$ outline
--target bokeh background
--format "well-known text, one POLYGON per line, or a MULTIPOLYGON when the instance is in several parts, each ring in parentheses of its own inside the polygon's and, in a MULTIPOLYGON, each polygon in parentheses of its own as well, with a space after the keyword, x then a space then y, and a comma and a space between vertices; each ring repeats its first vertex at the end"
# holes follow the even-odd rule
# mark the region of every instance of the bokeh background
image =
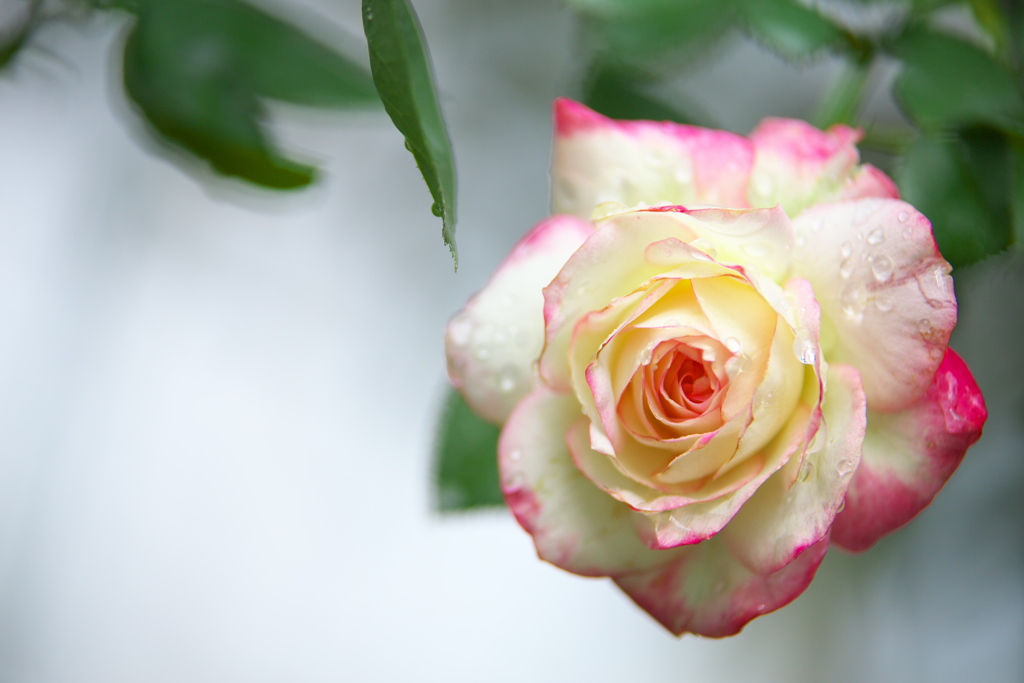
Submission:
MULTIPOLYGON (((929 510, 864 556, 831 552, 806 594, 780 612, 758 619, 732 640, 674 639, 607 581, 577 578, 536 560, 530 540, 505 510, 442 516, 433 511, 431 447, 445 389, 442 327, 526 229, 547 214, 552 101, 578 82, 578 23, 556 0, 423 0, 416 4, 428 38, 457 156, 460 183, 459 272, 454 274, 424 182, 383 111, 335 114, 274 107, 283 145, 327 169, 320 185, 294 195, 274 195, 217 178, 154 149, 122 92, 115 65, 127 22, 110 14, 48 28, 0 79, 0 681, 16 683, 431 681, 975 681, 1024 681, 1024 299, 1024 257, 1013 251, 955 273, 962 318, 951 345, 968 360, 986 395, 991 416, 982 439, 929 510)), ((836 65, 826 60, 796 69, 737 35, 701 59, 676 85, 731 130, 746 132, 764 115, 807 116, 836 65)), ((308 12, 359 35, 359 3, 305 0, 282 5, 307 20, 308 12)), ((898 116, 881 81, 871 104, 880 119, 898 116)))

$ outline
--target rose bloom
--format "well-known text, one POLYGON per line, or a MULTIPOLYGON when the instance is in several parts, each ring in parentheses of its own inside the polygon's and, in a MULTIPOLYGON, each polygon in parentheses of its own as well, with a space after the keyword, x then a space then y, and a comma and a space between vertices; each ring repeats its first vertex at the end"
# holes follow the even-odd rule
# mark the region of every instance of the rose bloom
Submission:
POLYGON ((449 377, 478 415, 502 425, 498 459, 505 498, 542 559, 576 574, 609 577, 673 634, 734 635, 751 619, 791 602, 808 586, 830 543, 859 551, 910 520, 929 503, 979 436, 988 411, 968 367, 947 345, 957 312, 949 266, 937 250, 928 219, 899 199, 896 187, 879 169, 858 164, 857 131, 840 125, 823 132, 799 120, 767 119, 748 137, 671 123, 613 121, 569 100, 555 103, 554 215, 532 229, 446 329, 449 377))

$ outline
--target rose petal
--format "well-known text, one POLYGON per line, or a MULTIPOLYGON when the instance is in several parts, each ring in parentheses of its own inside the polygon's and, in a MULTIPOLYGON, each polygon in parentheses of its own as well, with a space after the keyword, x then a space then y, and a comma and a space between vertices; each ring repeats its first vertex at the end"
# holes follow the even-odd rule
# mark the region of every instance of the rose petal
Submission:
POLYGON ((688 244, 697 235, 686 225, 670 214, 629 212, 598 222, 592 235, 569 259, 553 281, 544 290, 544 315, 546 327, 546 342, 540 361, 540 375, 554 388, 560 391, 569 391, 572 379, 568 358, 577 323, 585 316, 604 309, 617 298, 629 295, 651 278, 669 279, 703 277, 731 273, 729 269, 710 260, 706 254, 688 244), (675 269, 668 264, 680 264, 675 269))
POLYGON ((904 525, 928 505, 962 460, 965 452, 980 436, 987 412, 983 397, 969 369, 955 352, 948 350, 925 395, 901 412, 884 414, 869 412, 862 460, 846 495, 846 504, 833 525, 833 539, 839 546, 852 551, 861 551, 870 547, 882 536, 904 525))
POLYGON ((900 195, 897 187, 893 180, 880 170, 869 164, 864 164, 849 177, 843 185, 836 200, 848 200, 873 197, 878 198, 899 199, 900 195))
POLYGON ((571 216, 551 217, 540 223, 523 237, 498 268, 487 284, 448 324, 445 341, 449 376, 454 386, 459 389, 472 409, 486 419, 501 424, 517 402, 531 390, 533 382, 533 365, 540 354, 544 338, 544 325, 542 288, 552 280, 569 257, 592 232, 591 224, 571 216))
POLYGON ((810 207, 794 223, 798 237, 793 270, 810 281, 823 312, 822 339, 829 361, 849 364, 859 369, 870 409, 882 412, 897 411, 916 399, 929 387, 956 321, 956 303, 947 262, 939 255, 928 220, 908 204, 898 200, 866 199, 810 207))
POLYGON ((843 125, 836 125, 824 132, 803 121, 790 119, 768 118, 763 120, 750 136, 755 148, 755 160, 748 196, 751 207, 770 207, 780 203, 790 217, 796 216, 811 204, 833 198, 857 164, 859 157, 855 144, 860 138, 860 132, 843 125))
POLYGON ((755 209, 694 208, 670 205, 640 209, 646 213, 674 213, 697 235, 694 245, 705 249, 719 262, 729 265, 742 265, 746 270, 756 269, 777 282, 782 282, 789 272, 795 233, 791 221, 784 211, 779 207, 755 209))
MULTIPOLYGON (((753 571, 764 574, 779 570, 788 564, 805 549, 827 535, 861 456, 866 422, 866 405, 857 370, 848 366, 831 365, 827 372, 827 382, 820 435, 808 434, 805 443, 810 442, 804 457, 794 457, 759 488, 725 529, 723 535, 733 554, 753 571)), ((818 425, 808 425, 814 431, 819 431, 818 425)))
POLYGON ((552 174, 554 212, 568 212, 587 219, 598 204, 614 200, 631 207, 640 203, 709 204, 736 207, 746 207, 746 187, 753 159, 753 148, 749 140, 731 133, 665 122, 637 121, 613 121, 572 100, 560 99, 555 102, 555 138, 552 174))
POLYGON ((802 593, 810 583, 827 550, 827 537, 809 547, 792 562, 775 573, 763 575, 752 572, 732 556, 727 545, 721 539, 715 538, 695 546, 683 548, 679 557, 665 567, 615 578, 616 583, 642 608, 676 636, 688 632, 711 637, 722 637, 736 634, 752 619, 786 605, 802 593))
POLYGON ((539 386, 522 400, 510 416, 499 441, 499 462, 502 489, 509 505, 520 524, 532 535, 540 558, 574 573, 590 576, 611 576, 656 566, 670 560, 673 556, 646 547, 635 534, 631 510, 596 487, 575 468, 567 449, 565 440, 568 427, 581 417, 574 397, 555 393, 543 386, 539 386))

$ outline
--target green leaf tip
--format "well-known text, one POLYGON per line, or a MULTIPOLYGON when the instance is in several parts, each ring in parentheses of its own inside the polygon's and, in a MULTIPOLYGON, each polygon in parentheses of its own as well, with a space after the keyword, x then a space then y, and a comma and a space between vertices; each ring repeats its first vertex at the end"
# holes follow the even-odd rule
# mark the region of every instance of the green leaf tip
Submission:
POLYGON ((439 512, 448 512, 504 506, 505 502, 500 488, 497 461, 497 446, 500 428, 484 420, 475 414, 456 390, 449 388, 446 396, 435 447, 435 506, 439 512))
POLYGON ((421 25, 409 0, 362 0, 363 24, 369 51, 371 72, 374 84, 386 111, 397 129, 405 138, 405 146, 412 153, 433 198, 432 213, 442 218, 442 236, 451 253, 457 271, 458 263, 455 235, 456 213, 456 176, 452 145, 437 96, 436 82, 421 25))

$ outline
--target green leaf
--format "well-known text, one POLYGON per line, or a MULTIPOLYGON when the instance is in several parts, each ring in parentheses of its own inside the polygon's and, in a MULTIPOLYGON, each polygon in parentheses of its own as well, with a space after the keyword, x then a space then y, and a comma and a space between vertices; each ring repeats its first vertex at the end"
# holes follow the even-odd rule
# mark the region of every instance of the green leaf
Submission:
POLYGON ((650 78, 636 69, 621 64, 613 65, 600 60, 595 60, 584 82, 583 103, 596 111, 612 118, 625 119, 667 120, 694 125, 712 126, 707 117, 682 111, 649 94, 645 86, 650 78))
POLYGON ((792 0, 744 0, 740 5, 740 11, 747 29, 753 37, 784 58, 792 60, 804 59, 826 49, 844 48, 851 45, 845 33, 819 13, 792 0))
POLYGON ((904 65, 893 87, 894 95, 909 118, 922 128, 940 130, 975 124, 986 124, 1008 131, 1024 132, 1024 99, 1009 68, 976 46, 949 35, 931 31, 923 27, 916 27, 902 36, 893 46, 894 53, 903 59, 904 65))
POLYGON ((574 4, 584 15, 601 45, 599 49, 621 60, 639 59, 643 60, 660 57, 667 51, 688 57, 720 37, 736 20, 732 10, 733 0, 575 0, 574 4))
POLYGON ((998 0, 970 0, 970 4, 974 17, 978 24, 993 40, 997 54, 1008 55, 1009 39, 1009 26, 998 0))
POLYGON ((436 503, 438 509, 443 512, 505 505, 500 488, 497 461, 497 446, 500 428, 485 421, 474 413, 455 389, 449 389, 441 419, 435 454, 435 466, 437 494, 436 503))
POLYGON ((910 147, 896 176, 903 198, 921 211, 931 220, 938 245, 944 257, 955 267, 967 265, 1003 250, 1011 243, 1012 235, 1009 204, 1011 172, 1009 153, 1005 137, 993 131, 976 130, 956 139, 921 138, 910 147))
POLYGON ((124 85, 127 93, 154 129, 169 142, 207 160, 217 172, 278 190, 306 186, 315 179, 315 168, 284 156, 273 147, 264 128, 267 115, 263 98, 279 99, 305 105, 344 106, 373 103, 377 100, 367 72, 347 58, 315 42, 299 30, 237 0, 139 0, 127 6, 138 15, 126 41, 124 51, 124 85))
POLYGON ((871 65, 856 60, 847 62, 835 81, 823 97, 814 118, 814 124, 819 128, 824 129, 838 123, 853 125, 860 106, 871 65))
POLYGON ((411 4, 406 0, 362 0, 363 23, 369 49, 371 70, 374 83, 386 110, 396 127, 405 137, 407 147, 412 153, 434 200, 432 211, 443 220, 442 235, 450 250, 457 270, 458 260, 454 234, 456 219, 456 180, 453 150, 437 97, 435 81, 422 30, 411 4))
POLYGON ((1011 208, 1013 224, 1013 243, 1018 246, 1024 245, 1024 140, 1017 138, 1011 138, 1010 143, 1012 157, 1013 175, 1011 193, 1011 208))

